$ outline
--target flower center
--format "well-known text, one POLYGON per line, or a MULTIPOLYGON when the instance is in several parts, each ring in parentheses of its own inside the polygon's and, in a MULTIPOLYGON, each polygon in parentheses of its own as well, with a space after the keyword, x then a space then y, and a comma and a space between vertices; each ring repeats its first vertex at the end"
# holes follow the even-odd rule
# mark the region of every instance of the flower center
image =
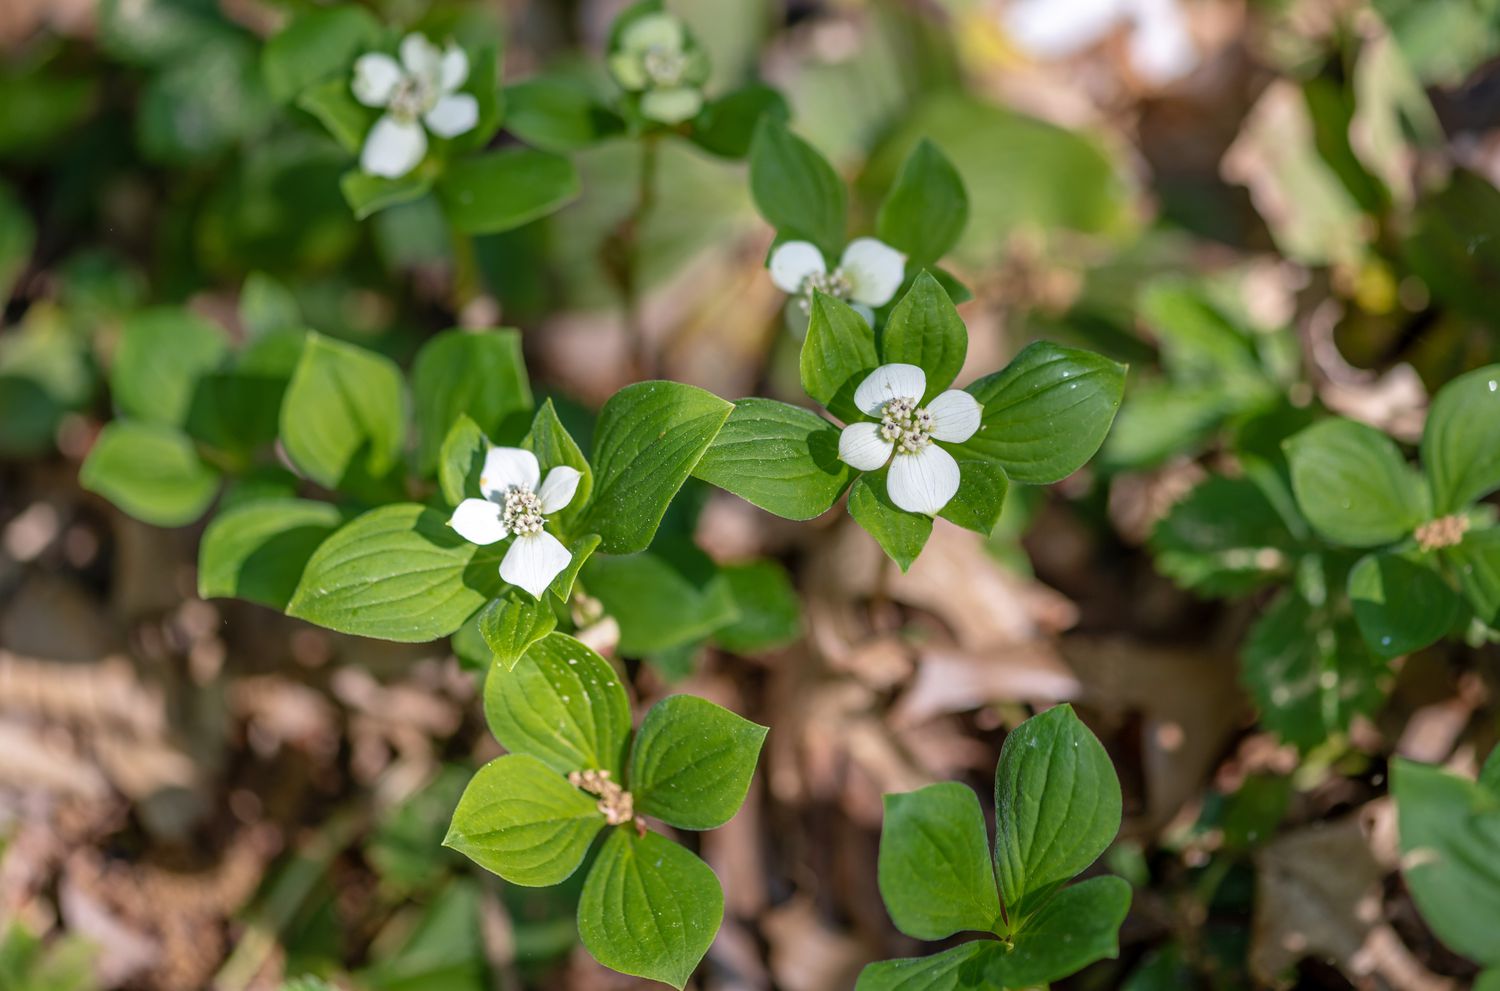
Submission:
POLYGON ((433 102, 434 92, 428 81, 418 75, 405 75, 398 84, 391 96, 387 109, 397 119, 406 122, 413 121, 430 108, 433 102))
POLYGON ((1414 532, 1414 536, 1421 550, 1427 551, 1454 546, 1460 543, 1470 527, 1470 520, 1465 516, 1455 514, 1432 520, 1418 526, 1414 532))
POLYGON ((539 497, 527 487, 515 486, 507 491, 503 505, 502 524, 512 533, 518 536, 532 535, 543 530, 544 521, 539 497))
POLYGON ((633 795, 611 779, 611 772, 607 770, 572 771, 568 776, 568 781, 576 788, 599 797, 598 811, 605 816, 607 823, 612 826, 629 822, 634 818, 633 795))
POLYGON ((881 409, 880 437, 895 445, 896 454, 915 454, 930 444, 934 423, 932 415, 925 408, 918 406, 916 398, 898 398, 888 401, 881 409))
POLYGON ((812 297, 815 290, 846 301, 852 293, 852 282, 840 267, 830 272, 815 272, 805 277, 801 286, 799 304, 804 313, 810 313, 812 297))
POLYGON ((680 84, 687 68, 688 61, 683 52, 659 48, 651 48, 645 52, 642 60, 644 71, 655 87, 671 87, 680 84))

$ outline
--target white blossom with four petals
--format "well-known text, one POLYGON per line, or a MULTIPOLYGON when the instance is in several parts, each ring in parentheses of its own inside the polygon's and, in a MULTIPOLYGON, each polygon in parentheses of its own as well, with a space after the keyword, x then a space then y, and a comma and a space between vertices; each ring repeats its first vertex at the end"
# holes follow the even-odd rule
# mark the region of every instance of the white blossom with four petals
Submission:
POLYGON ((879 422, 860 421, 847 425, 840 434, 839 459, 861 471, 875 471, 889 463, 887 490, 891 501, 902 510, 934 516, 957 494, 961 479, 957 461, 934 441, 961 443, 971 438, 981 425, 982 406, 972 395, 960 390, 946 390, 922 407, 927 375, 919 366, 895 362, 877 367, 856 389, 853 402, 862 412, 879 422))
POLYGON ((502 580, 525 590, 538 600, 571 560, 571 553, 559 540, 544 529, 545 517, 559 512, 572 502, 582 474, 571 466, 554 466, 542 482, 539 464, 533 452, 517 448, 497 447, 488 450, 479 480, 483 498, 466 498, 456 508, 448 524, 465 539, 484 546, 515 536, 498 569, 502 580))
POLYGON ((776 248, 769 260, 770 276, 775 286, 797 297, 804 312, 810 312, 812 291, 818 290, 848 302, 869 322, 873 322, 873 311, 891 300, 904 280, 906 255, 875 238, 863 237, 850 242, 844 251, 837 266, 830 272, 822 252, 814 244, 804 241, 789 241, 776 248))
POLYGON ((457 91, 468 78, 469 62, 463 50, 451 43, 443 50, 418 33, 408 34, 399 45, 400 61, 384 53, 367 53, 355 62, 352 93, 364 105, 385 110, 367 135, 359 163, 365 173, 391 179, 401 178, 417 166, 427 154, 427 131, 443 138, 454 138, 471 130, 478 124, 479 108, 475 95, 457 91))

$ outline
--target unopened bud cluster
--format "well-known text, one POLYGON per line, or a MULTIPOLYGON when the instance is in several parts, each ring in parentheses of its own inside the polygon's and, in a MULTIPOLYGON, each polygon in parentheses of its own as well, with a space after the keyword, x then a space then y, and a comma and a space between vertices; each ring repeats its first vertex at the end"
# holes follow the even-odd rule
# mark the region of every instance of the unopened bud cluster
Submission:
POLYGON ((1470 521, 1466 516, 1454 514, 1442 517, 1427 522, 1417 527, 1414 535, 1422 552, 1454 546, 1460 543, 1470 527, 1470 521))
POLYGON ((591 770, 570 772, 568 779, 573 786, 600 798, 597 807, 609 825, 619 825, 630 822, 634 817, 633 796, 611 779, 611 772, 607 770, 591 770))

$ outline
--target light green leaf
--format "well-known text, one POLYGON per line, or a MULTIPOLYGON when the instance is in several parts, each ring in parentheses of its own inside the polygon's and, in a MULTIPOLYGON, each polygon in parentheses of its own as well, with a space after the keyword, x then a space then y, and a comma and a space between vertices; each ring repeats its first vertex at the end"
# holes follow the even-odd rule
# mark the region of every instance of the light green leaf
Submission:
MULTIPOLYGON (((273 277, 261 271, 250 271, 242 284, 238 307, 239 320, 251 340, 259 339, 276 332, 295 329, 302 324, 302 315, 296 298, 285 285, 273 277)), ((300 334, 297 347, 300 351, 300 334)))
POLYGON ((1393 440, 1376 429, 1354 421, 1338 418, 1327 420, 1299 432, 1283 444, 1290 462, 1292 486, 1300 509, 1314 529, 1332 542, 1355 547, 1368 547, 1393 542, 1408 535, 1429 516, 1428 498, 1421 477, 1408 465, 1393 440))
POLYGON ((548 590, 562 603, 568 602, 578 573, 601 543, 598 534, 584 534, 570 541, 567 546, 570 554, 570 563, 553 581, 548 590))
POLYGON ((714 872, 696 856, 654 831, 640 837, 626 826, 612 831, 591 868, 578 905, 578 931, 583 944, 599 963, 622 973, 662 981, 682 990, 715 937, 723 917, 723 894, 714 872))
POLYGON ((1114 769, 1102 745, 1065 704, 1030 718, 1005 738, 996 772, 995 786, 997 827, 995 861, 1002 899, 1011 926, 1018 930, 1055 890, 1094 862, 1115 838, 1121 821, 1121 792, 1114 769))
POLYGON ((652 381, 626 386, 607 401, 600 412, 594 445, 595 491, 582 527, 601 536, 601 549, 608 554, 625 554, 643 550, 650 544, 671 501, 696 466, 732 411, 733 405, 704 390, 676 382, 652 381))
POLYGON ((450 221, 456 229, 469 234, 490 234, 512 229, 553 213, 580 194, 579 177, 571 159, 532 149, 513 148, 473 155, 451 162, 437 183, 437 194, 450 221))
POLYGON ((310 85, 337 73, 341 73, 341 80, 347 87, 354 58, 378 42, 381 28, 378 21, 363 7, 349 4, 303 12, 268 41, 262 51, 262 68, 270 95, 277 103, 285 103, 310 85))
POLYGON ((847 423, 864 418, 864 414, 854 405, 853 394, 864 378, 879 365, 873 330, 866 321, 843 301, 820 292, 815 291, 807 334, 802 347, 799 362, 801 381, 807 394, 847 423))
POLYGON ((1500 422, 1500 365, 1492 365, 1469 372, 1454 379, 1441 389, 1432 402, 1421 443, 1421 458, 1432 487, 1435 514, 1440 516, 1460 511, 1471 503, 1500 487, 1500 432, 1494 425, 1500 422))
POLYGON ((441 491, 447 504, 454 507, 465 498, 480 496, 479 480, 490 444, 488 439, 474 421, 465 414, 459 414, 444 439, 438 455, 438 472, 441 491))
POLYGON ((203 402, 198 392, 202 378, 225 362, 229 349, 226 335, 219 327, 180 307, 157 307, 134 314, 126 319, 109 378, 115 404, 122 414, 150 422, 185 427, 195 404, 203 402))
POLYGON ((738 618, 714 631, 713 639, 722 649, 745 655, 759 654, 791 643, 802 635, 802 619, 800 601, 785 568, 772 560, 759 560, 720 568, 727 583, 738 618))
POLYGON ((988 965, 1002 953, 1002 945, 995 941, 970 941, 931 956, 882 961, 870 964, 861 971, 854 991, 996 991, 986 973, 988 965))
POLYGON ((80 469, 79 482, 85 489, 98 493, 135 518, 160 527, 182 526, 199 518, 213 500, 218 488, 219 473, 200 459, 190 438, 170 426, 118 419, 105 425, 80 469))
POLYGON ((631 724, 629 701, 618 674, 601 656, 572 637, 554 632, 533 644, 513 669, 494 668, 484 685, 484 710, 490 729, 500 743, 511 752, 529 754, 561 774, 594 769, 610 771, 620 781, 631 724))
POLYGON ((405 432, 405 398, 401 373, 392 361, 365 349, 310 333, 282 403, 279 432, 288 456, 303 474, 328 489, 359 485, 386 476, 398 468, 405 432))
POLYGON ((288 498, 275 498, 242 503, 221 512, 206 528, 199 548, 198 595, 204 599, 227 597, 241 598, 280 610, 285 609, 297 587, 306 564, 319 545, 344 522, 344 513, 330 503, 288 498))
POLYGON ((1095 353, 1039 341, 1025 347, 1005 369, 972 383, 967 390, 984 406, 982 425, 973 438, 958 447, 972 455, 1000 463, 1011 480, 1032 484, 1052 484, 1077 471, 1100 447, 1118 410, 1124 386, 1125 367, 1095 353))
POLYGON ((539 601, 527 595, 510 590, 490 603, 478 613, 478 629, 494 660, 508 669, 513 669, 532 644, 551 633, 557 625, 557 617, 546 597, 539 601))
POLYGON ((562 776, 532 756, 511 753, 488 762, 472 777, 459 802, 443 845, 459 851, 484 868, 515 884, 534 887, 556 885, 571 876, 578 868, 595 836, 606 823, 596 799, 575 788, 562 776))
POLYGON ((628 555, 595 557, 586 565, 584 573, 588 593, 599 600, 607 614, 615 618, 620 627, 620 654, 632 657, 642 657, 706 637, 737 617, 730 586, 713 561, 688 538, 664 537, 646 551, 628 555))
POLYGON ((479 331, 450 330, 436 335, 421 348, 413 362, 411 384, 419 439, 417 469, 425 476, 439 466, 441 445, 460 414, 466 414, 486 436, 501 436, 508 417, 530 412, 533 402, 518 331, 508 329, 479 331))
POLYGON ((557 415, 551 399, 547 399, 537 411, 529 431, 520 446, 535 454, 544 474, 556 466, 568 466, 580 471, 580 478, 572 501, 552 517, 562 532, 570 533, 587 508, 594 487, 593 472, 581 450, 557 415))
POLYGON ((894 562, 905 572, 920 553, 931 533, 933 524, 931 517, 901 510, 890 501, 886 488, 886 473, 883 468, 880 472, 862 475, 856 479, 850 491, 848 506, 849 513, 881 546, 894 562))
POLYGON ((622 132, 625 124, 615 113, 598 101, 585 83, 567 78, 539 76, 526 79, 505 89, 507 112, 505 128, 526 143, 544 151, 566 154, 590 147, 622 132))
POLYGON ((880 240, 906 253, 910 265, 921 266, 938 260, 958 243, 968 219, 968 195, 961 178, 952 164, 934 144, 923 137, 908 155, 879 209, 875 226, 880 240))
POLYGON ((904 933, 917 939, 940 940, 961 931, 990 932, 1000 923, 1001 912, 983 812, 973 791, 958 782, 944 782, 906 793, 885 795, 878 865, 878 880, 882 897, 894 923, 904 933))
POLYGON ((929 401, 950 386, 963 366, 968 344, 967 329, 943 287, 929 272, 922 271, 891 312, 880 339, 881 363, 908 363, 922 368, 926 374, 925 400, 929 401))
POLYGON ((1066 888, 1050 899, 1016 934, 1011 952, 991 957, 988 976, 995 986, 1016 989, 1043 986, 1071 975, 1099 960, 1119 956, 1118 931, 1128 912, 1132 895, 1131 886, 1120 877, 1106 876, 1092 878, 1066 888))
POLYGON ((632 750, 629 784, 637 811, 682 829, 701 830, 717 828, 730 820, 745 800, 767 729, 706 700, 690 695, 673 695, 655 704, 643 720, 632 750))
POLYGON ((1500 625, 1500 528, 1488 528, 1468 532, 1459 545, 1440 551, 1446 561, 1452 566, 1464 595, 1480 620, 1492 626, 1500 625))
POLYGON ((357 169, 346 171, 340 179, 340 189, 356 218, 362 220, 384 209, 420 199, 431 190, 433 183, 431 172, 420 166, 404 176, 394 179, 371 175, 357 169))
POLYGON ((287 610, 288 614, 340 632, 403 642, 426 642, 451 634, 501 589, 498 574, 499 549, 471 545, 447 526, 445 513, 416 504, 393 503, 362 514, 333 533, 313 552, 287 610))
POLYGON ((827 257, 835 257, 842 248, 846 235, 846 192, 843 182, 825 159, 810 145, 789 131, 784 122, 771 115, 761 116, 750 149, 750 183, 752 196, 759 212, 777 231, 783 240, 806 239, 817 245, 827 257))
MULTIPOLYGON (((296 98, 296 106, 317 119, 344 150, 351 154, 358 154, 371 127, 377 118, 377 111, 364 107, 355 100, 350 89, 350 79, 334 78, 306 88, 296 98)), ((358 214, 362 203, 377 198, 374 191, 380 187, 359 183, 351 177, 361 174, 351 170, 340 183, 346 199, 358 214), (345 182, 353 184, 354 188, 343 188, 345 182)))
POLYGON ((839 428, 811 411, 774 400, 751 397, 736 402, 730 416, 694 470, 695 477, 730 492, 760 508, 786 519, 801 520, 813 519, 830 509, 851 481, 852 469, 838 458, 839 428))
POLYGON ((1495 940, 1494 920, 1500 917, 1500 799, 1474 782, 1441 769, 1397 758, 1392 767, 1392 792, 1396 802, 1404 879, 1423 917, 1445 945, 1485 966, 1500 966, 1500 943, 1495 940))
POLYGON ((1366 555, 1351 570, 1348 581, 1348 594, 1354 615, 1366 642, 1377 656, 1391 658, 1420 649, 1440 639, 1458 619, 1461 603, 1458 596, 1434 569, 1436 562, 1413 553, 1384 552, 1366 555))
POLYGON ((940 517, 965 528, 988 536, 994 529, 1002 514, 1009 483, 1004 470, 993 462, 963 456, 964 452, 959 448, 957 460, 960 471, 960 485, 954 496, 939 512, 940 517))

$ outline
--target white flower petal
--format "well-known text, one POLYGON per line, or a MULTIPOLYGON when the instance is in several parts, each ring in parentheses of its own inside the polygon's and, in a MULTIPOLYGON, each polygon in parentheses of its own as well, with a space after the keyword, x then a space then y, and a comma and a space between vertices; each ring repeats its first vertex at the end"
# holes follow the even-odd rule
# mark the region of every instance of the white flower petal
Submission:
POLYGON ((895 363, 879 366, 857 387, 854 397, 855 406, 870 416, 879 416, 884 405, 892 399, 905 398, 920 402, 925 392, 926 385, 925 372, 917 365, 895 363))
POLYGON ((972 395, 961 390, 947 390, 936 397, 925 407, 933 418, 932 436, 938 440, 953 443, 961 443, 969 439, 979 428, 982 418, 982 406, 972 395))
POLYGON ((789 241, 778 246, 772 254, 768 266, 773 284, 784 292, 795 294, 800 292, 805 279, 810 276, 826 273, 826 264, 821 252, 815 245, 805 241, 789 241))
POLYGON ((439 86, 442 93, 449 94, 454 92, 467 80, 469 72, 469 61, 466 51, 451 42, 443 52, 441 56, 439 86))
POLYGON ((839 442, 839 459, 861 471, 874 471, 883 466, 891 457, 894 445, 882 437, 877 423, 859 422, 848 425, 841 431, 839 442))
POLYGON ((399 46, 401 62, 409 73, 422 77, 435 83, 441 78, 443 56, 441 50, 424 36, 418 33, 411 33, 404 37, 399 46))
POLYGON ((510 489, 518 487, 535 491, 540 479, 540 468, 534 453, 523 449, 507 447, 493 447, 487 452, 480 478, 480 490, 488 498, 503 497, 510 489))
POLYGON ((478 123, 479 109, 477 100, 472 94, 460 93, 443 96, 423 118, 426 125, 434 134, 444 138, 452 138, 469 131, 478 123))
POLYGON ((351 88, 354 96, 362 104, 372 107, 383 107, 387 105, 394 91, 405 75, 401 67, 392 57, 383 53, 369 53, 358 57, 354 67, 354 76, 351 88))
POLYGON ((889 302, 899 288, 904 278, 906 255, 874 238, 860 238, 851 242, 845 250, 840 262, 840 268, 850 282, 850 299, 876 308, 889 302))
POLYGON ((361 154, 360 164, 363 171, 372 175, 394 179, 406 175, 422 161, 427 149, 427 137, 421 125, 415 122, 400 122, 388 114, 379 118, 367 136, 361 154))
POLYGON ((935 444, 930 444, 914 454, 902 454, 893 458, 887 480, 888 493, 895 506, 910 512, 935 515, 955 496, 960 484, 960 472, 958 464, 948 452, 935 444))
POLYGON ((620 47, 627 51, 643 53, 651 49, 674 53, 682 50, 685 39, 683 25, 676 17, 667 13, 657 13, 636 18, 625 29, 620 38, 620 47))
POLYGON ((502 521, 501 507, 487 499, 470 498, 462 501, 455 509, 448 523, 463 538, 475 544, 488 545, 503 539, 509 533, 502 521))
POLYGON ((572 502, 581 478, 581 472, 571 466, 559 465, 550 470, 537 493, 543 513, 551 515, 565 508, 572 502))
POLYGON ((1091 46, 1104 38, 1126 14, 1125 5, 1118 0, 1070 0, 1065 5, 1054 0, 1016 0, 1002 9, 1001 18, 1005 31, 1018 48, 1031 57, 1043 60, 1066 57, 1091 46))
POLYGON ((693 87, 681 86, 677 87, 649 90, 642 95, 640 105, 642 115, 652 120, 667 124, 676 124, 695 117, 703 107, 704 99, 700 91, 693 87))
POLYGON ((507 551, 499 567, 501 579, 528 592, 535 598, 540 599, 557 575, 567 567, 571 560, 571 554, 564 545, 549 533, 542 531, 538 533, 517 537, 507 551))

